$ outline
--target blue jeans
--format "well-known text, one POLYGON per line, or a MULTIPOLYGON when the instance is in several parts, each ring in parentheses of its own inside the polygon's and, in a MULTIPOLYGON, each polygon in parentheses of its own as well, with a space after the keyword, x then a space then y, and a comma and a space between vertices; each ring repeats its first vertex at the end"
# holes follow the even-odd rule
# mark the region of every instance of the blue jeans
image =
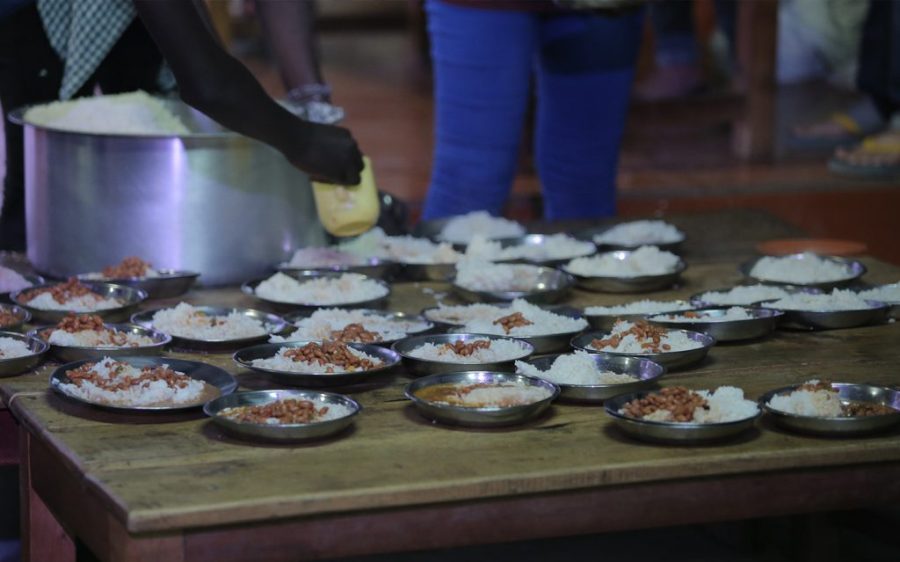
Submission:
POLYGON ((515 176, 523 123, 531 93, 531 76, 536 75, 537 119, 535 141, 536 165, 543 188, 545 219, 601 217, 615 214, 615 181, 619 149, 641 31, 642 12, 611 16, 575 12, 546 14, 522 11, 470 8, 429 0, 427 5, 435 82, 435 149, 432 175, 423 216, 427 220, 481 209, 500 215, 515 176))

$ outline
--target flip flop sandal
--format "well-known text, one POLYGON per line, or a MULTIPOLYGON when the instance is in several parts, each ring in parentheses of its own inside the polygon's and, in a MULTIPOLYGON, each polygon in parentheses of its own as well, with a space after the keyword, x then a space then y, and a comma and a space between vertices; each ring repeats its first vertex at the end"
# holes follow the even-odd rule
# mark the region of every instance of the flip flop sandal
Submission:
POLYGON ((840 126, 843 132, 836 136, 821 136, 817 135, 803 136, 792 132, 786 142, 787 146, 792 149, 805 150, 817 150, 834 149, 840 147, 846 147, 858 142, 866 132, 861 124, 848 113, 834 113, 828 118, 828 122, 840 126))
POLYGON ((875 155, 889 155, 896 156, 895 162, 886 164, 870 163, 854 163, 835 156, 830 159, 828 163, 829 170, 837 174, 860 178, 877 179, 900 179, 900 134, 894 134, 887 138, 879 136, 869 137, 863 140, 857 151, 875 155))

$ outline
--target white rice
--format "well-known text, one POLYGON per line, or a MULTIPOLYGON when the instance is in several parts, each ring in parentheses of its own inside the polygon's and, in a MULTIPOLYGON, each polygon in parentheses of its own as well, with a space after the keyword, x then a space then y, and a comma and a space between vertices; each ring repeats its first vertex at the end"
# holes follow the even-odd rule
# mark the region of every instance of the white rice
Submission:
POLYGON ((700 295, 699 299, 710 304, 735 306, 755 304, 762 301, 783 298, 789 296, 792 292, 778 286, 755 284, 757 285, 739 286, 734 287, 726 291, 709 291, 700 295))
POLYGON ((152 337, 126 332, 120 332, 109 329, 100 331, 96 330, 84 330, 72 333, 59 329, 54 329, 46 340, 53 345, 68 347, 107 347, 111 348, 151 346, 155 343, 152 337), (114 334, 118 338, 125 337, 125 345, 112 342, 112 338, 114 334))
POLYGON ((437 237, 443 241, 459 244, 469 244, 475 235, 486 239, 509 238, 523 236, 527 230, 520 223, 500 217, 495 217, 484 211, 474 211, 464 215, 455 216, 449 219, 437 237))
MULTIPOLYGON (((724 423, 746 419, 755 416, 759 411, 756 402, 745 399, 742 389, 730 386, 722 386, 711 392, 707 390, 701 390, 691 391, 707 400, 707 408, 699 407, 695 408, 692 422, 681 422, 674 420, 671 411, 663 409, 657 410, 641 419, 649 421, 676 423, 699 423, 703 424, 718 423, 724 423)), ((619 413, 626 414, 625 410, 620 410, 619 413)))
POLYGON ((474 320, 489 320, 495 317, 502 310, 506 310, 495 305, 479 303, 468 305, 446 305, 442 303, 438 303, 438 307, 434 309, 429 310, 424 313, 426 318, 434 322, 439 322, 457 325, 463 325, 474 320))
POLYGON ((589 323, 583 318, 574 318, 554 313, 543 309, 522 299, 516 299, 506 308, 496 307, 496 312, 488 318, 475 318, 465 323, 462 329, 463 332, 488 334, 505 335, 515 337, 526 337, 577 332, 587 327, 589 323), (499 319, 519 312, 525 319, 533 323, 529 325, 517 326, 506 332, 502 325, 494 322, 499 319))
POLYGON ((466 248, 466 259, 479 259, 488 261, 519 260, 527 260, 537 262, 568 259, 590 255, 596 252, 596 247, 592 242, 578 240, 566 234, 546 235, 540 244, 521 244, 504 248, 500 243, 491 241, 479 236, 475 236, 466 248))
POLYGON ((299 249, 295 251, 290 261, 283 264, 284 266, 300 268, 313 268, 351 266, 365 265, 367 261, 366 257, 339 250, 340 249, 325 247, 310 247, 299 249))
POLYGON ((386 287, 360 274, 346 273, 334 278, 328 277, 317 278, 306 281, 299 281, 289 276, 279 272, 259 284, 255 289, 256 296, 273 301, 314 306, 325 306, 356 303, 373 300, 386 296, 389 291, 386 287))
POLYGON ((368 331, 377 333, 381 341, 388 341, 401 339, 412 333, 420 332, 428 329, 431 324, 418 320, 392 319, 376 312, 364 310, 348 310, 331 308, 317 310, 308 317, 300 319, 294 324, 297 329, 286 339, 275 335, 269 341, 312 340, 322 340, 333 339, 332 332, 340 331, 350 324, 360 324, 368 331))
POLYGON ((0 337, 0 359, 4 360, 31 355, 34 353, 25 342, 17 339, 6 337, 0 337))
POLYGON ((740 307, 731 307, 722 311, 695 311, 698 317, 693 317, 682 314, 667 314, 654 316, 650 319, 668 322, 686 323, 707 322, 722 322, 746 320, 755 318, 746 308, 740 307))
POLYGON ((574 353, 561 355, 556 358, 548 370, 542 371, 529 363, 521 361, 515 361, 517 372, 525 375, 537 377, 553 382, 557 384, 583 386, 592 385, 621 384, 635 382, 640 379, 632 375, 598 368, 593 355, 577 349, 574 353))
POLYGON ((241 339, 265 335, 268 329, 258 320, 234 311, 225 316, 210 316, 205 314, 199 309, 187 303, 181 302, 176 307, 157 311, 151 321, 154 329, 170 335, 197 340, 213 341, 241 339), (211 322, 215 318, 215 325, 211 322))
POLYGON ((457 407, 484 408, 506 408, 535 403, 548 398, 552 393, 549 389, 525 384, 518 381, 508 381, 510 382, 497 383, 486 386, 479 384, 456 384, 459 390, 453 394, 453 401, 445 400, 428 400, 434 404, 452 405, 457 407))
POLYGON ((457 264, 456 284, 464 288, 475 291, 530 291, 535 289, 540 277, 541 270, 538 266, 515 264, 497 264, 476 260, 465 260, 457 264))
POLYGON ((863 310, 874 308, 870 304, 851 290, 834 289, 830 294, 826 293, 820 294, 797 293, 767 304, 766 307, 781 310, 814 311, 828 312, 832 311, 863 310))
POLYGON ((420 359, 449 363, 471 364, 510 361, 528 356, 528 350, 520 343, 512 339, 489 340, 480 338, 466 340, 467 344, 477 341, 490 341, 490 347, 482 349, 477 349, 470 355, 460 355, 441 344, 426 343, 410 351, 407 355, 420 359))
MULTIPOLYGON (((341 374, 351 372, 356 372, 359 370, 349 370, 332 363, 321 364, 317 362, 296 361, 284 354, 292 348, 282 346, 274 356, 268 358, 252 360, 252 365, 259 368, 288 372, 315 374, 341 374)), ((376 368, 383 366, 383 362, 378 358, 352 348, 348 347, 349 352, 358 358, 372 361, 376 368)))
POLYGON ((861 291, 857 294, 862 298, 865 299, 891 303, 900 303, 900 282, 884 285, 870 289, 861 291))
POLYGON ((672 273, 676 270, 681 262, 680 258, 676 255, 653 246, 643 246, 625 255, 624 260, 617 257, 615 253, 606 253, 595 256, 578 258, 571 261, 564 267, 565 271, 578 275, 590 277, 612 277, 627 278, 651 275, 662 275, 672 273))
MULTIPOLYGON (((107 277, 101 272, 91 272, 80 276, 80 278, 90 280, 97 280, 106 281, 120 278, 115 277, 107 277)), ((138 279, 144 279, 157 278, 162 275, 159 271, 152 268, 148 268, 143 276, 138 277, 138 279)))
POLYGON ((636 301, 622 305, 604 306, 594 306, 586 307, 584 311, 584 315, 593 316, 631 315, 646 314, 655 314, 688 310, 697 308, 689 302, 677 300, 669 301, 659 301, 645 300, 636 301))
POLYGON ((410 236, 387 236, 381 228, 377 227, 354 239, 342 243, 337 247, 343 251, 363 257, 377 257, 401 263, 416 264, 441 264, 456 263, 463 255, 455 251, 450 243, 443 243, 437 244, 427 239, 410 236))
POLYGON ((142 91, 130 93, 81 98, 68 101, 59 101, 31 108, 25 113, 25 119, 29 122, 55 129, 88 133, 138 135, 182 135, 190 132, 187 128, 162 102, 142 91))
POLYGON ((26 304, 31 307, 42 310, 53 310, 79 312, 91 312, 112 309, 122 307, 123 303, 119 300, 114 298, 106 298, 93 293, 71 298, 62 303, 57 302, 50 293, 44 292, 27 302, 26 304))
MULTIPOLYGON (((641 346, 645 343, 651 343, 648 339, 639 339, 633 332, 622 337, 617 346, 607 345, 594 350, 627 354, 642 355, 651 353, 641 346)), ((665 353, 689 350, 703 347, 702 343, 693 340, 679 330, 668 330, 660 339, 660 346, 668 344, 670 348, 665 353)), ((611 336, 625 334, 635 325, 631 322, 620 320, 615 323, 611 332, 605 339, 611 336)))
POLYGON ((796 283, 800 284, 834 282, 852 278, 854 275, 850 267, 810 252, 805 252, 797 256, 772 257, 768 256, 759 259, 750 271, 751 276, 760 280, 787 283, 796 283))
POLYGON ((139 384, 133 384, 141 375, 141 369, 107 357, 96 363, 93 369, 103 378, 113 382, 120 382, 127 386, 123 389, 113 391, 102 388, 87 380, 82 380, 80 386, 73 383, 60 384, 58 388, 70 396, 91 402, 125 406, 147 406, 165 404, 181 404, 198 402, 207 386, 202 380, 189 379, 185 388, 171 387, 161 380, 153 381, 145 381, 139 384), (116 366, 124 366, 120 372, 115 372, 116 366))
MULTIPOLYGON (((840 398, 838 392, 833 390, 814 390, 798 389, 786 394, 777 394, 772 397, 768 404, 771 408, 787 413, 801 416, 824 417, 842 417, 843 413, 840 398)), ((816 385, 819 381, 814 379, 804 384, 816 385)))
POLYGON ((32 286, 32 283, 16 271, 5 267, 0 266, 0 293, 5 293, 12 292, 27 288, 32 286))
POLYGON ((660 220, 640 220, 617 225, 593 237, 595 243, 620 246, 633 247, 644 245, 675 243, 683 240, 684 236, 682 232, 672 225, 660 220))

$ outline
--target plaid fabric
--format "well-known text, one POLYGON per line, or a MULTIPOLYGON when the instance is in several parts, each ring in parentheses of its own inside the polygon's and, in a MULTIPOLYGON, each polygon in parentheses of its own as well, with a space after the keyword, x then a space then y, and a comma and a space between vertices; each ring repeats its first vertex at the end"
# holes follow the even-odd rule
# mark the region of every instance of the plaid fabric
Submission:
POLYGON ((50 44, 65 63, 59 98, 63 100, 70 99, 85 83, 97 69, 122 34, 136 16, 136 11, 131 0, 38 0, 37 4, 50 44))

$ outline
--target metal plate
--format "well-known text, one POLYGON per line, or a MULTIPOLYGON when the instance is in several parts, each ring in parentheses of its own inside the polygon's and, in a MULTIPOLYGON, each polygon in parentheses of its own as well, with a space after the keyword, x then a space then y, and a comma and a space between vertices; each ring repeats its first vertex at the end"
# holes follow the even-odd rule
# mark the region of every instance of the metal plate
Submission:
MULTIPOLYGON (((592 243, 575 238, 574 240, 580 244, 584 243, 585 247, 580 251, 568 256, 535 258, 527 257, 522 257, 499 259, 491 259, 490 261, 498 263, 522 263, 555 267, 566 263, 575 258, 591 256, 597 252, 596 246, 592 243)), ((501 239, 500 244, 503 249, 507 249, 517 247, 537 248, 539 250, 546 245, 549 235, 539 234, 531 234, 516 238, 501 239)))
POLYGON ((829 329, 844 329, 868 325, 887 319, 891 306, 883 302, 865 300, 872 308, 857 310, 821 311, 786 310, 773 308, 771 303, 765 303, 761 305, 764 309, 781 310, 784 314, 782 324, 785 326, 806 329, 824 330, 829 329))
POLYGON ((594 349, 590 344, 595 339, 600 339, 609 336, 609 332, 588 332, 575 337, 571 343, 572 347, 591 353, 613 356, 629 356, 649 359, 664 366, 670 370, 685 367, 702 360, 708 353, 715 343, 715 339, 707 334, 685 330, 678 330, 694 341, 701 343, 702 347, 687 350, 656 353, 646 353, 642 354, 601 351, 594 349))
MULTIPOLYGON (((359 311, 367 315, 377 316, 389 321, 395 321, 398 323, 420 323, 422 328, 412 331, 407 331, 405 337, 426 333, 435 328, 435 324, 420 315, 409 314, 401 312, 392 312, 370 309, 360 309, 359 311)), ((284 315, 284 319, 289 323, 295 325, 300 321, 310 317, 315 311, 302 310, 304 311, 297 311, 284 315)), ((396 338, 373 342, 371 344, 382 346, 389 346, 403 338, 396 338)), ((296 331, 285 336, 289 338, 295 335, 296 331)), ((353 342, 356 343, 367 343, 365 342, 353 342)))
POLYGON ((347 386, 364 382, 378 375, 385 373, 400 363, 400 357, 396 352, 374 344, 364 344, 348 343, 347 346, 375 357, 384 364, 380 367, 358 372, 334 373, 330 374, 279 370, 253 366, 253 360, 274 357, 281 348, 299 348, 311 343, 321 344, 322 340, 302 340, 280 343, 263 344, 239 350, 233 356, 233 360, 243 368, 265 374, 279 383, 310 388, 319 388, 347 386))
POLYGON ((665 250, 675 253, 679 253, 680 247, 686 238, 685 234, 679 230, 681 234, 680 239, 669 242, 656 241, 658 242, 646 242, 632 245, 622 244, 610 244, 596 241, 594 237, 603 234, 617 225, 609 225, 590 228, 579 231, 576 236, 581 239, 593 242, 601 251, 616 250, 633 250, 643 246, 651 245, 657 247, 661 250, 665 250))
POLYGON ((87 359, 99 360, 105 357, 118 358, 118 357, 160 355, 164 347, 173 341, 169 335, 146 327, 134 324, 103 324, 106 328, 141 336, 151 337, 155 342, 151 345, 128 347, 110 347, 66 346, 49 343, 49 337, 55 326, 45 326, 37 327, 27 333, 31 337, 36 338, 49 344, 52 355, 65 362, 72 362, 87 359))
MULTIPOLYGON (((562 270, 568 273, 574 277, 578 286, 591 291, 622 293, 634 293, 649 292, 668 288, 677 283, 682 272, 686 270, 687 266, 685 262, 680 259, 674 271, 656 275, 644 275, 632 277, 600 276, 587 276, 576 274, 567 269, 567 266, 562 266, 562 270)), ((611 254, 617 259, 624 260, 633 252, 625 250, 620 250, 596 256, 600 257, 611 254)))
POLYGON ((427 281, 446 282, 452 280, 456 273, 456 262, 450 263, 436 263, 432 264, 422 263, 411 263, 405 262, 400 264, 400 276, 407 281, 427 281))
MULTIPOLYGON (((586 309, 582 312, 593 329, 598 330, 611 330, 617 320, 623 320, 632 322, 636 320, 644 320, 648 315, 644 313, 630 314, 599 314, 591 315, 587 314, 586 309)), ((688 301, 679 300, 671 301, 677 309, 679 303, 689 307, 684 310, 692 310, 696 307, 690 305, 688 301)), ((661 311, 660 314, 664 314, 678 312, 678 310, 670 310, 661 311)))
POLYGON ((775 310, 743 307, 739 306, 753 318, 718 321, 714 319, 725 315, 727 308, 710 308, 698 309, 690 312, 709 318, 686 318, 683 312, 648 316, 647 320, 655 324, 661 325, 671 329, 686 329, 707 334, 713 337, 718 342, 726 342, 760 338, 769 334, 774 331, 783 313, 775 310), (685 319, 683 321, 671 320, 672 316, 685 319))
POLYGON ((91 281, 99 281, 123 285, 142 290, 146 292, 149 299, 159 299, 176 297, 186 293, 196 281, 200 274, 196 272, 188 271, 162 269, 157 277, 117 278, 108 278, 89 277, 90 274, 78 275, 79 279, 84 282, 91 281))
MULTIPOLYGON (((889 314, 894 318, 900 319, 900 300, 882 299, 872 299, 875 300, 879 300, 886 303, 890 306, 889 314)), ((859 292, 864 292, 871 289, 877 289, 898 288, 900 291, 900 282, 875 286, 863 289, 859 292)))
POLYGON ((535 304, 550 304, 561 300, 570 290, 576 281, 572 276, 559 270, 546 267, 523 265, 510 265, 510 267, 529 268, 536 268, 536 285, 526 289, 498 291, 489 291, 475 290, 461 286, 453 282, 452 287, 457 294, 465 301, 474 303, 485 302, 506 302, 521 298, 535 304))
POLYGON ((526 342, 512 338, 486 334, 450 333, 448 334, 438 334, 413 336, 395 343, 391 348, 401 356, 403 364, 413 375, 420 376, 443 373, 465 371, 514 372, 514 361, 524 359, 534 353, 534 348, 526 342), (460 340, 467 342, 482 339, 515 341, 522 349, 521 355, 498 361, 487 363, 464 363, 423 359, 410 356, 410 352, 426 343, 431 343, 437 345, 454 342, 460 340))
MULTIPOLYGON (((125 362, 137 368, 152 367, 167 365, 171 369, 182 373, 194 379, 201 380, 217 388, 220 395, 226 395, 236 391, 237 383, 233 376, 223 369, 205 363, 164 357, 156 357, 136 356, 118 358, 117 361, 125 362)), ((200 407, 210 399, 203 397, 195 403, 161 406, 128 406, 114 405, 91 401, 71 396, 61 389, 59 385, 71 382, 68 378, 67 372, 78 368, 84 364, 95 362, 94 360, 83 360, 65 364, 55 369, 50 378, 50 385, 52 389, 68 399, 84 404, 112 411, 131 413, 156 412, 169 412, 187 410, 200 407)))
POLYGON ((804 433, 834 436, 852 436, 876 432, 886 429, 900 422, 900 391, 886 387, 866 384, 838 383, 831 383, 832 388, 837 390, 842 402, 855 401, 882 404, 890 406, 899 411, 893 414, 873 416, 845 417, 826 417, 804 416, 789 413, 771 408, 768 403, 777 394, 784 394, 796 390, 800 385, 789 386, 769 391, 759 398, 759 403, 765 412, 773 418, 778 425, 788 429, 804 433))
MULTIPOLYGON (((611 384, 581 385, 557 383, 560 389, 560 399, 588 403, 600 403, 612 397, 620 394, 634 392, 654 385, 667 372, 665 367, 648 359, 623 356, 607 356, 593 353, 591 357, 599 369, 611 371, 620 374, 628 374, 640 379, 634 382, 611 384)), ((543 371, 548 371, 560 354, 556 354, 530 358, 524 361, 543 371)))
MULTIPOLYGON (((196 309, 208 316, 215 317, 226 316, 232 312, 236 312, 261 322, 266 330, 265 334, 256 336, 233 339, 204 340, 171 334, 173 346, 181 349, 203 351, 223 352, 230 351, 267 340, 271 335, 280 333, 286 329, 288 325, 281 316, 252 309, 218 307, 206 306, 197 306, 196 309)), ((135 324, 156 330, 153 324, 153 316, 158 312, 169 308, 158 308, 135 313, 130 320, 135 324)))
POLYGON ((364 263, 356 265, 340 265, 328 266, 306 267, 293 266, 283 263, 278 265, 276 269, 281 272, 289 275, 300 274, 307 272, 348 273, 358 273, 375 279, 388 280, 394 276, 400 266, 392 261, 380 258, 372 257, 362 258, 364 263))
MULTIPOLYGON (((31 284, 26 290, 38 286, 46 284, 47 280, 42 276, 34 274, 27 274, 16 271, 18 273, 27 281, 31 284)), ((17 291, 8 291, 0 293, 0 299, 4 302, 12 302, 10 299, 10 294, 17 291)))
MULTIPOLYGON (((458 217, 447 217, 443 218, 421 221, 417 223, 413 230, 413 235, 427 238, 437 243, 446 242, 452 244, 455 249, 463 251, 468 244, 457 241, 450 241, 442 239, 440 235, 444 228, 450 220, 458 217)), ((520 236, 504 237, 493 237, 485 236, 488 240, 504 243, 518 238, 520 236)), ((528 231, 522 226, 523 235, 528 231)))
POLYGON ((407 385, 404 392, 423 416, 434 421, 447 424, 474 427, 494 427, 521 424, 535 418, 545 411, 559 394, 559 387, 542 379, 516 374, 478 370, 431 375, 412 382, 407 385), (519 383, 543 389, 547 392, 546 398, 527 404, 508 407, 470 408, 433 402, 417 397, 416 392, 428 387, 441 384, 502 384, 504 383, 519 383))
POLYGON ((0 326, 0 330, 21 332, 24 325, 30 322, 32 318, 32 316, 30 312, 24 308, 17 305, 5 304, 0 303, 0 310, 10 313, 16 318, 15 322, 4 326, 0 326))
MULTIPOLYGON (((867 272, 867 268, 859 261, 845 258, 830 256, 819 256, 819 257, 842 265, 849 269, 850 276, 839 280, 820 282, 812 282, 802 283, 759 278, 752 276, 750 272, 759 260, 764 259, 762 257, 740 264, 739 271, 748 278, 757 282, 766 284, 785 285, 791 285, 801 287, 813 287, 825 290, 846 286, 852 284, 860 278, 867 272)), ((782 259, 786 258, 800 260, 805 259, 803 254, 794 254, 781 257, 782 259)))
MULTIPOLYGON (((84 281, 83 284, 102 297, 118 299, 123 306, 104 310, 75 312, 79 314, 95 314, 108 321, 126 321, 135 309, 147 298, 147 294, 142 290, 126 286, 103 282, 89 281, 84 281)), ((61 283, 47 283, 15 292, 10 295, 12 302, 28 310, 32 315, 35 321, 48 324, 56 324, 72 311, 64 310, 46 310, 35 308, 21 301, 22 293, 35 289, 55 286, 61 283)))
POLYGON ((0 337, 4 337, 13 339, 24 342, 33 353, 20 357, 5 359, 0 359, 0 377, 13 376, 32 369, 42 360, 44 355, 49 349, 49 345, 44 341, 16 332, 0 331, 0 337))
MULTIPOLYGON (((374 299, 360 300, 337 303, 293 302, 271 300, 256 295, 256 288, 264 279, 258 279, 244 283, 241 287, 242 292, 257 299, 275 309, 284 312, 302 309, 335 308, 382 308, 386 303, 391 291, 390 285, 381 280, 363 276, 367 280, 377 283, 385 289, 385 294, 374 299)), ((302 283, 316 279, 338 279, 345 273, 339 273, 316 271, 296 271, 285 274, 302 283)))
MULTIPOLYGON (((698 308, 709 308, 727 306, 756 306, 773 299, 760 299, 748 303, 728 302, 716 302, 704 300, 702 296, 712 293, 718 293, 722 294, 727 293, 741 285, 733 287, 707 290, 690 296, 690 302, 698 308)), ((799 287, 791 285, 781 285, 779 286, 770 286, 779 288, 790 294, 802 293, 811 294, 821 294, 823 290, 812 287, 799 287)))
POLYGON ((651 442, 675 444, 699 444, 718 441, 733 437, 753 427, 761 412, 757 411, 754 416, 736 421, 717 423, 684 423, 651 421, 634 418, 618 412, 627 403, 633 400, 642 398, 652 393, 647 391, 620 395, 605 401, 605 411, 622 431, 637 439, 651 442))
POLYGON ((254 440, 293 442, 320 439, 338 434, 352 424, 355 417, 362 409, 358 402, 346 396, 334 393, 300 390, 264 390, 262 391, 242 392, 220 397, 206 404, 203 409, 213 422, 232 434, 241 437, 254 440), (261 405, 284 399, 310 400, 319 407, 330 405, 340 405, 350 409, 351 414, 331 420, 306 424, 257 424, 233 420, 219 414, 224 408, 261 405))

